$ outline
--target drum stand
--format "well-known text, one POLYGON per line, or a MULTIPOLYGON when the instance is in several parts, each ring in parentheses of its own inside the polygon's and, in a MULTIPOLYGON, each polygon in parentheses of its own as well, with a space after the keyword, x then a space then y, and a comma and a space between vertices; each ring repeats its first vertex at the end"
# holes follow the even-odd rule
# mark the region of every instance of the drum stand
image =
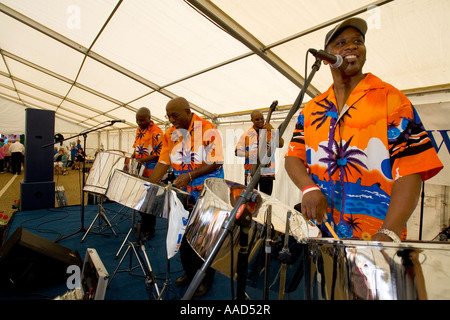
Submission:
MULTIPOLYGON (((260 164, 244 192, 241 193, 238 200, 230 214, 229 218, 225 221, 218 239, 211 250, 210 254, 206 258, 201 268, 196 273, 182 299, 190 301, 206 275, 206 270, 211 266, 213 261, 218 253, 228 234, 228 233, 232 231, 237 219, 236 216, 239 208, 250 200, 252 191, 255 187, 259 180, 261 175, 260 170, 261 164, 260 164)), ((320 68, 322 60, 317 56, 314 64, 313 64, 311 73, 307 77, 305 74, 305 81, 300 92, 284 120, 282 124, 278 127, 280 138, 282 136, 295 113, 298 111, 302 103, 305 93, 315 74, 320 68)), ((269 149, 260 163, 267 163, 271 158, 274 146, 271 143, 269 149)))
POLYGON ((284 300, 285 292, 286 275, 287 269, 287 264, 290 260, 291 258, 291 254, 289 250, 289 242, 290 222, 291 212, 290 209, 287 213, 286 221, 286 225, 284 237, 284 243, 282 251, 279 254, 278 259, 281 263, 280 279, 279 294, 279 300, 284 300))
MULTIPOLYGON (((115 231, 112 225, 105 214, 105 209, 103 206, 103 196, 99 196, 99 202, 98 206, 99 210, 96 216, 89 227, 81 240, 81 244, 89 233, 97 219, 100 218, 99 222, 99 226, 100 230, 104 227, 101 225, 101 219, 102 219, 103 219, 111 230, 115 237, 117 238, 118 236, 115 231)), ((109 234, 97 233, 96 234, 104 235, 105 236, 109 236, 109 234)))
MULTIPOLYGON (((161 300, 163 294, 167 293, 167 291, 171 292, 176 295, 176 290, 174 290, 170 277, 170 260, 166 254, 166 278, 163 286, 160 293, 158 300, 161 300)), ((171 185, 172 187, 172 182, 169 181, 168 184, 166 195, 166 211, 167 221, 168 229, 170 225, 170 199, 172 190, 171 185)))
POLYGON ((142 239, 141 232, 141 224, 140 220, 136 225, 134 224, 135 218, 135 210, 132 211, 132 225, 128 233, 124 242, 120 248, 116 256, 116 259, 132 231, 136 229, 136 242, 128 241, 128 246, 118 264, 113 274, 108 283, 108 288, 118 271, 121 265, 128 253, 130 253, 130 265, 128 270, 121 270, 123 271, 127 271, 131 274, 137 266, 133 268, 132 263, 132 255, 130 251, 131 248, 143 273, 145 278, 145 282, 146 288, 150 296, 152 289, 151 287, 154 286, 156 297, 160 297, 159 289, 156 281, 156 277, 151 267, 150 262, 146 253, 146 248, 142 239), (142 253, 144 257, 140 256, 138 249, 141 249, 142 253))

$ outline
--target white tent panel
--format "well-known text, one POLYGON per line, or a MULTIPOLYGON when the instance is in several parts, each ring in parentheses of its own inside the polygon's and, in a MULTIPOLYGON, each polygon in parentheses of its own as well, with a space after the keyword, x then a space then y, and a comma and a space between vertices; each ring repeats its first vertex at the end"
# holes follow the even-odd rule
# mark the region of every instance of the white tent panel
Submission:
POLYGON ((7 74, 9 74, 9 72, 7 68, 3 59, 0 59, 0 72, 7 74))
POLYGON ((249 51, 243 45, 216 27, 212 26, 210 22, 194 11, 183 1, 138 0, 121 3, 120 9, 114 16, 94 46, 93 50, 108 59, 156 83, 163 85, 249 51))
POLYGON ((127 102, 145 94, 149 91, 149 88, 122 74, 90 58, 87 58, 77 80, 79 83, 113 98, 123 102, 127 102), (97 75, 103 75, 100 77, 97 75))
MULTIPOLYGON (((170 98, 157 92, 153 92, 128 104, 137 110, 142 107, 148 107, 151 111, 151 115, 159 119, 165 120, 166 110, 165 112, 165 107, 170 98)), ((135 123, 135 112, 131 116, 132 120, 133 119, 132 123, 135 123)))
MULTIPOLYGON (((0 94, 5 98, 10 99, 20 104, 21 104, 18 96, 17 92, 16 92, 11 89, 5 88, 0 86, 0 94)), ((2 116, 4 111, 2 109, 2 116)))
POLYGON ((23 103, 28 107, 34 108, 38 108, 46 110, 56 111, 58 107, 58 105, 53 105, 31 97, 30 96, 20 95, 20 98, 23 103))
POLYGON ((99 112, 106 112, 111 109, 119 107, 119 105, 95 94, 89 92, 83 89, 77 87, 73 87, 67 97, 67 98, 72 100, 77 101, 84 105, 89 106, 94 109, 99 110, 99 112))
POLYGON ((224 66, 218 69, 213 73, 208 72, 168 87, 169 90, 181 95, 189 97, 191 102, 217 114, 239 112, 239 111, 269 107, 273 100, 278 100, 280 104, 289 104, 293 102, 299 91, 297 87, 278 73, 270 66, 265 63, 256 55, 249 57, 224 66))
POLYGON ((59 42, 50 38, 43 34, 6 15, 0 15, 0 24, 9 26, 6 28, 0 28, 0 44, 3 50, 18 54, 20 57, 32 62, 37 65, 69 78, 73 78, 77 73, 83 59, 83 55, 71 49, 59 42))
POLYGON ((64 108, 59 108, 58 111, 58 115, 64 116, 69 119, 72 119, 79 123, 79 122, 83 122, 85 120, 85 116, 78 114, 64 108))
POLYGON ((29 0, 11 1, 1 1, 11 8, 22 13, 30 18, 68 38, 72 39, 76 42, 86 47, 89 47, 116 4, 117 0, 99 0, 95 1, 75 0, 59 0, 55 1, 43 0, 29 0), (51 12, 55 14, 48 14, 51 12))
POLYGON ((14 80, 14 84, 17 90, 20 94, 20 96, 27 96, 51 103, 50 104, 60 105, 62 98, 61 96, 56 96, 53 94, 48 93, 23 83, 14 80))
POLYGON ((0 75, 0 85, 3 86, 7 86, 5 87, 13 89, 13 84, 10 78, 6 77, 2 75, 0 75))
POLYGON ((384 80, 403 90, 438 85, 449 82, 450 78, 449 73, 448 53, 450 49, 450 41, 448 41, 448 32, 450 28, 449 14, 450 10, 450 1, 435 0, 423 1, 395 1, 383 7, 380 11, 378 24, 374 22, 368 32, 366 40, 367 50, 367 60, 364 70, 383 76, 384 80))
POLYGON ((134 124, 136 123, 135 119, 136 113, 134 110, 131 110, 123 108, 117 108, 108 111, 108 115, 118 119, 124 120, 128 123, 130 124, 134 124))
POLYGON ((273 43, 297 33, 345 14, 360 7, 373 3, 373 0, 347 0, 343 1, 327 0, 248 0, 244 1, 236 0, 212 0, 212 2, 231 17, 262 42, 266 44, 273 43))
POLYGON ((5 58, 5 60, 11 73, 17 78, 22 80, 26 79, 27 82, 34 84, 38 84, 42 89, 46 90, 51 91, 62 96, 66 94, 70 88, 70 84, 67 83, 45 73, 19 62, 9 58, 5 58))
POLYGON ((88 118, 92 118, 97 116, 100 115, 96 112, 83 107, 78 104, 73 103, 69 101, 65 100, 61 105, 61 108, 63 108, 81 116, 87 117, 88 118))

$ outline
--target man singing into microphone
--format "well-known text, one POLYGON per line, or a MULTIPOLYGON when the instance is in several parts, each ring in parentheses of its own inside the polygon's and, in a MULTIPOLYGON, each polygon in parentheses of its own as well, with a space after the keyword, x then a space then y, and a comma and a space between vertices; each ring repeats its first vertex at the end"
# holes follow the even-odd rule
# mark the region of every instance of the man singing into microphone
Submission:
MULTIPOLYGON (((422 182, 436 175, 443 167, 411 102, 397 89, 370 73, 362 73, 366 57, 365 37, 367 30, 367 22, 358 18, 351 18, 339 24, 327 33, 324 48, 329 54, 342 56, 343 60, 342 66, 330 68, 334 83, 327 91, 311 100, 300 113, 285 160, 285 167, 291 179, 303 193, 301 204, 302 213, 321 224, 325 218, 340 238, 361 238, 365 232, 372 240, 398 242, 406 238, 406 223, 417 205, 422 182)), ((326 229, 322 227, 323 236, 330 236, 326 229)))

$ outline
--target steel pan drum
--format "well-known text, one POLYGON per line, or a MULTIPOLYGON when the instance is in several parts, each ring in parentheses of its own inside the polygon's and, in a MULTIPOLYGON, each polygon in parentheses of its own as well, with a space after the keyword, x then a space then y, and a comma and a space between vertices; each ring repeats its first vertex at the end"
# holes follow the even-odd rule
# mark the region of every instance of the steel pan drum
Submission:
POLYGON ((123 169, 126 159, 127 159, 124 153, 120 151, 105 151, 98 153, 90 170, 88 177, 87 177, 83 191, 88 192, 99 195, 104 195, 109 184, 111 175, 112 175, 115 169, 123 169))
MULTIPOLYGON (((217 178, 209 178, 205 180, 203 189, 190 217, 185 235, 188 242, 198 255, 205 260, 218 240, 224 223, 228 218, 240 193, 247 189, 243 185, 217 178)), ((299 212, 282 204, 277 200, 257 191, 252 191, 261 195, 256 199, 256 204, 251 207, 256 209, 252 214, 253 219, 248 233, 249 261, 262 243, 261 232, 261 224, 265 224, 266 209, 271 205, 272 209, 272 222, 275 229, 281 233, 285 232, 286 211, 291 210, 292 214, 290 232, 299 242, 311 237, 317 237, 320 233, 319 229, 313 224, 305 220, 299 212)), ((235 273, 239 248, 239 228, 236 224, 232 233, 232 239, 228 236, 223 243, 214 260, 211 267, 228 276, 235 273), (234 266, 231 273, 231 255, 230 248, 232 240, 234 266)))
POLYGON ((450 244, 434 242, 412 242, 406 241, 399 244, 388 242, 383 242, 352 240, 315 239, 308 242, 305 277, 305 295, 309 299, 344 300, 405 300, 428 299, 450 299, 450 244))
MULTIPOLYGON (((121 170, 116 169, 112 175, 105 196, 111 200, 119 203, 129 208, 145 213, 151 214, 158 217, 167 218, 167 214, 165 197, 167 190, 165 186, 153 184, 143 177, 132 175, 121 170)), ((187 193, 175 188, 170 189, 174 191, 186 210, 192 197, 187 193)))

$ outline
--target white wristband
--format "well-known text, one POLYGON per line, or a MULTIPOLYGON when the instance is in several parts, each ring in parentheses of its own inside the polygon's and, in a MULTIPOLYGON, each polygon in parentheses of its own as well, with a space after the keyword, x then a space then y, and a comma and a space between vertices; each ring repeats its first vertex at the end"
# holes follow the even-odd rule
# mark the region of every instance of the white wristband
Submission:
POLYGON ((379 233, 387 235, 394 243, 400 243, 401 241, 400 237, 394 232, 391 230, 383 228, 380 229, 376 232, 379 233))
POLYGON ((305 190, 302 192, 303 197, 306 193, 317 190, 319 191, 321 190, 320 187, 316 186, 311 186, 309 187, 305 190))

